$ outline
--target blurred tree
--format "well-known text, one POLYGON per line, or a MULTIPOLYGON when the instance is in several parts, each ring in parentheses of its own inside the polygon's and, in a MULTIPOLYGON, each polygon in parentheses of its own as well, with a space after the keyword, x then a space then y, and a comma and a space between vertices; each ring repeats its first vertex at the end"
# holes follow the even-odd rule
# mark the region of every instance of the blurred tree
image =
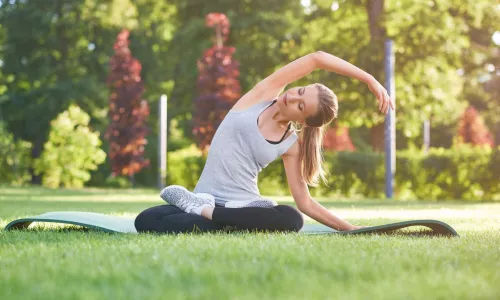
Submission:
POLYGON ((458 127, 457 144, 468 144, 493 147, 494 143, 491 134, 476 110, 474 107, 471 106, 466 109, 461 118, 458 127))
POLYGON ((340 127, 336 124, 330 128, 326 131, 323 143, 323 149, 327 151, 355 151, 356 149, 350 137, 349 132, 349 128, 345 127, 340 127))
MULTIPOLYGON (((66 108, 71 103, 76 103, 91 115, 91 126, 103 132, 107 125, 107 101, 108 91, 105 85, 108 61, 112 52, 108 42, 115 39, 117 30, 124 27, 135 29, 133 38, 135 42, 133 49, 143 64, 143 76, 147 82, 145 97, 156 100, 163 93, 169 93, 173 83, 169 78, 171 74, 166 71, 168 43, 172 36, 174 28, 170 20, 175 12, 175 6, 162 1, 146 0, 106 0, 98 1, 78 0, 66 1, 58 0, 45 2, 28 0, 3 2, 0 8, 0 82, 0 114, 9 129, 18 138, 29 140, 34 144, 32 156, 37 157, 40 153, 48 132, 49 121, 66 108)), ((99 166, 99 172, 110 173, 107 163, 99 166)), ((151 157, 156 158, 156 149, 153 142, 153 148, 151 157)), ((150 122, 154 126, 157 119, 153 118, 150 122)))
POLYGON ((211 46, 210 37, 213 31, 206 28, 203 16, 214 11, 224 13, 231 21, 231 30, 227 42, 237 49, 233 57, 240 62, 240 82, 242 92, 249 90, 259 81, 273 72, 283 64, 288 62, 288 50, 281 47, 297 33, 302 25, 302 19, 303 11, 299 1, 271 1, 265 0, 243 1, 221 0, 206 1, 192 0, 172 0, 177 9, 176 20, 176 25, 178 29, 175 33, 169 49, 169 57, 173 63, 167 70, 175 80, 175 85, 169 103, 169 118, 176 115, 179 120, 179 125, 187 135, 191 134, 191 114, 194 110, 194 104, 193 100, 196 96, 195 86, 197 79, 197 61, 202 53, 211 46))
MULTIPOLYGON (((176 6, 168 1, 145 0, 128 0, 122 3, 122 8, 111 9, 117 17, 114 21, 116 27, 130 29, 130 49, 136 58, 140 61, 142 66, 141 75, 144 91, 143 98, 148 100, 150 112, 147 120, 147 124, 150 130, 150 137, 157 136, 158 132, 158 100, 163 93, 169 96, 169 105, 173 98, 172 93, 175 77, 172 67, 177 59, 169 53, 171 40, 174 32, 177 28, 176 24, 176 6)), ((157 156, 158 146, 156 138, 148 138, 148 142, 145 146, 144 156, 149 159, 150 163, 148 167, 143 169, 134 176, 135 185, 145 185, 154 186, 157 179, 157 156)), ((109 164, 103 164, 95 175, 95 182, 100 183, 106 181, 115 181, 119 178, 106 178, 112 171, 109 164)), ((175 108, 169 107, 168 113, 169 118, 175 115, 175 108)), ((175 142, 170 138, 168 143, 169 149, 175 142)), ((171 123, 167 128, 171 129, 171 123)))
POLYGON ((205 51, 202 58, 198 62, 199 75, 197 85, 200 94, 194 99, 193 132, 200 150, 207 151, 217 129, 227 113, 240 97, 240 85, 238 80, 239 72, 239 62, 235 60, 232 56, 235 51, 235 47, 224 46, 224 42, 227 40, 230 30, 230 22, 224 14, 218 13, 211 13, 206 15, 206 25, 215 29, 214 45, 205 51))
POLYGON ((77 106, 71 105, 68 109, 57 116, 51 123, 51 128, 48 141, 44 145, 44 150, 41 156, 35 160, 35 170, 36 174, 43 174, 42 182, 44 186, 52 188, 59 188, 61 185, 67 188, 81 188, 90 178, 89 170, 95 170, 97 166, 105 161, 106 153, 100 149, 101 141, 99 138, 99 132, 92 132, 88 126, 90 119, 89 115, 77 106))
POLYGON ((149 130, 146 125, 147 118, 149 114, 149 107, 146 101, 142 97, 144 89, 140 75, 141 69, 141 64, 137 59, 133 58, 129 46, 129 30, 122 30, 118 35, 114 47, 115 53, 110 60, 110 71, 107 82, 111 89, 111 93, 109 99, 109 114, 110 122, 105 137, 110 141, 109 150, 109 155, 112 167, 113 176, 120 175, 125 175, 130 177, 133 182, 133 175, 149 164, 149 160, 144 158, 144 148, 147 143, 146 136, 149 130))
POLYGON ((462 7, 455 9, 455 17, 463 19, 466 23, 469 29, 468 33, 470 41, 470 49, 466 49, 462 55, 462 67, 459 71, 464 78, 464 95, 470 105, 474 106, 484 118, 486 125, 494 131, 494 139, 496 144, 500 146, 500 44, 495 44, 492 37, 498 29, 498 22, 500 19, 500 6, 492 4, 491 1, 468 1, 462 4, 462 7))
MULTIPOLYGON (((420 143, 422 135, 421 131, 423 120, 432 119, 434 125, 456 125, 460 112, 466 105, 465 96, 462 92, 466 79, 457 72, 462 66, 461 57, 465 51, 476 51, 470 48, 470 19, 473 18, 476 27, 486 28, 490 25, 481 16, 486 15, 494 4, 494 0, 468 1, 451 1, 369 0, 339 1, 312 0, 306 11, 306 16, 301 32, 303 43, 298 39, 292 56, 299 56, 314 50, 321 49, 343 58, 359 66, 374 75, 380 82, 384 83, 383 64, 383 40, 387 37, 394 40, 395 53, 397 118, 397 130, 404 140, 398 140, 398 146, 420 143), (468 12, 468 18, 458 17, 456 9, 468 12)), ((318 72, 310 75, 314 80, 323 82, 336 91, 340 100, 340 123, 356 127, 363 126, 375 128, 381 125, 385 117, 376 110, 376 100, 364 84, 354 81, 346 77, 324 72, 318 72)), ((382 131, 374 129, 371 140, 374 149, 380 149, 383 144, 382 131)))
POLYGON ((31 180, 30 169, 32 163, 31 154, 31 143, 18 139, 16 140, 12 134, 6 130, 2 121, 0 121, 0 183, 19 185, 23 185, 31 180))
MULTIPOLYGON (((107 126, 107 91, 105 86, 106 66, 112 51, 108 46, 119 28, 133 29, 131 50, 142 63, 142 75, 146 89, 144 97, 151 101, 151 116, 147 122, 156 130, 156 101, 163 92, 169 94, 169 120, 175 118, 183 133, 191 137, 191 115, 197 77, 197 60, 210 43, 211 31, 204 26, 204 15, 214 11, 224 12, 232 22, 228 42, 237 49, 233 57, 240 62, 240 82, 242 91, 247 91, 260 80, 288 62, 313 51, 322 50, 337 55, 370 71, 382 82, 383 76, 381 44, 374 44, 372 30, 376 29, 395 40, 396 55, 397 126, 398 148, 421 142, 422 120, 431 119, 434 130, 447 129, 442 132, 432 132, 431 139, 452 139, 461 110, 470 102, 481 112, 486 124, 496 132, 498 144, 500 137, 498 83, 499 49, 491 41, 492 31, 496 30, 500 11, 495 0, 412 1, 408 0, 352 0, 271 1, 263 0, 246 1, 218 0, 210 1, 188 0, 157 1, 151 0, 102 0, 42 1, 26 0, 22 1, 3 1, 0 12, 0 117, 15 137, 33 142, 33 156, 38 156, 48 133, 49 121, 71 103, 77 103, 92 116, 91 125, 102 130, 107 126), (382 1, 384 10, 380 11, 382 1)), ((358 146, 360 137, 367 140, 367 128, 373 128, 384 119, 376 110, 376 101, 363 84, 328 72, 314 72, 296 85, 318 81, 329 85, 341 99, 339 126, 349 126, 351 134, 364 133, 352 138, 358 146)), ((146 146, 153 165, 156 158, 155 138, 146 146)), ((153 183, 155 174, 152 167, 147 173, 153 183)))
MULTIPOLYGON (((106 25, 103 19, 115 1, 107 0, 98 2, 81 0, 69 1, 58 0, 50 1, 4 1, 0 9, 0 17, 2 44, 0 51, 1 69, 0 88, 6 91, 0 95, 0 108, 1 114, 9 130, 17 137, 33 143, 32 157, 39 157, 48 133, 50 121, 58 114, 66 109, 70 103, 76 103, 86 111, 90 112, 96 126, 100 127, 105 120, 106 113, 104 109, 106 105, 105 66, 109 56, 104 47, 111 36, 110 25, 106 25)), ((39 177, 33 177, 35 182, 39 181, 39 177)))

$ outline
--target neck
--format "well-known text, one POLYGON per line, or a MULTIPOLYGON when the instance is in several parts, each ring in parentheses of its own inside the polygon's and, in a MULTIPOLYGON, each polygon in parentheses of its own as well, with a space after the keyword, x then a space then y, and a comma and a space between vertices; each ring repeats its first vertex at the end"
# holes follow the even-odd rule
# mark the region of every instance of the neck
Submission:
POLYGON ((288 126, 291 121, 286 119, 280 112, 277 106, 276 106, 272 112, 271 111, 272 115, 271 119, 276 122, 278 126, 285 128, 288 127, 288 126))

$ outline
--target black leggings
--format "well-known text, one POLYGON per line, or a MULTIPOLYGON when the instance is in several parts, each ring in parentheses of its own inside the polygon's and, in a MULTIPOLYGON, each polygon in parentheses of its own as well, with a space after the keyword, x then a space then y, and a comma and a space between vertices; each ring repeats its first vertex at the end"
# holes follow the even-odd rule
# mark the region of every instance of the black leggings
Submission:
POLYGON ((175 233, 180 233, 197 231, 204 232, 226 230, 228 225, 236 229, 240 229, 264 231, 299 231, 303 225, 303 219, 301 214, 293 207, 284 205, 280 205, 270 208, 255 207, 237 208, 233 208, 215 207, 213 212, 212 221, 200 215, 186 213, 177 207, 172 205, 161 205, 146 209, 139 214, 135 220, 135 226, 138 232, 175 233))

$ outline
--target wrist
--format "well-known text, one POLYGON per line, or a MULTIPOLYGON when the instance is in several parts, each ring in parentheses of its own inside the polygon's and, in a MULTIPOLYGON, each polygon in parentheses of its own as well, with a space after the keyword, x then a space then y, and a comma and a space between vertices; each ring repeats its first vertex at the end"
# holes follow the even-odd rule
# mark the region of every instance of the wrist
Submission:
POLYGON ((377 82, 377 81, 374 76, 371 76, 373 75, 367 73, 365 77, 362 80, 365 84, 369 85, 375 82, 377 82))

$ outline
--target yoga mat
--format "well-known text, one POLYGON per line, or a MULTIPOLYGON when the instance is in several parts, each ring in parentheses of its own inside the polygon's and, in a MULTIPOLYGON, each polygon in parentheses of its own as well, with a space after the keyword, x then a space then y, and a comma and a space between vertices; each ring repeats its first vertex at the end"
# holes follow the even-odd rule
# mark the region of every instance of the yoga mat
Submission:
MULTIPOLYGON (((63 211, 59 212, 49 212, 36 216, 15 220, 6 225, 5 230, 25 229, 35 222, 47 222, 78 225, 111 233, 137 233, 134 224, 134 219, 132 218, 113 216, 104 214, 88 212, 63 211)), ((422 226, 431 229, 425 235, 458 236, 457 232, 450 226, 443 222, 435 220, 412 220, 369 227, 353 231, 337 231, 321 224, 305 224, 299 233, 306 234, 341 234, 345 235, 389 233, 404 228, 415 226, 422 226)))

